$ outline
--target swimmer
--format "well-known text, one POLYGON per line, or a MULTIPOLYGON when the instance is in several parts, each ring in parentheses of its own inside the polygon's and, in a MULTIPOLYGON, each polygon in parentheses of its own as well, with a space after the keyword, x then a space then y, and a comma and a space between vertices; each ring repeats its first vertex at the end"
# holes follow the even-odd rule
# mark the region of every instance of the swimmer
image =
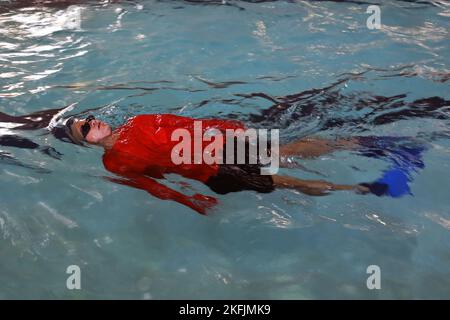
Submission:
MULTIPOLYGON (((202 182, 218 194, 247 190, 251 190, 262 193, 269 193, 276 189, 293 189, 309 195, 319 196, 328 194, 332 191, 345 190, 362 194, 371 193, 379 196, 386 195, 397 197, 410 193, 408 183, 411 179, 411 173, 424 166, 420 158, 423 148, 402 148, 398 151, 391 147, 396 137, 359 137, 347 139, 328 140, 316 137, 305 138, 280 146, 279 157, 296 156, 306 158, 315 157, 338 150, 358 150, 372 157, 383 156, 383 152, 393 152, 392 165, 376 182, 353 185, 336 184, 322 180, 304 180, 285 175, 260 175, 261 164, 174 164, 171 158, 172 149, 179 141, 171 141, 171 134, 176 129, 182 128, 192 131, 194 121, 199 120, 170 114, 149 114, 132 117, 123 125, 114 130, 106 123, 96 119, 91 115, 84 119, 71 118, 66 121, 65 128, 71 141, 78 144, 86 143, 104 148, 103 163, 106 169, 117 176, 108 179, 114 182, 143 190, 160 199, 172 200, 189 207, 201 214, 206 214, 207 210, 217 204, 217 199, 211 196, 198 194, 188 196, 168 187, 156 180, 164 179, 164 175, 172 173, 202 182)), ((223 131, 227 129, 246 129, 241 122, 232 120, 202 119, 202 133, 211 128, 223 131)))
MULTIPOLYGON (((252 190, 263 193, 271 192, 277 188, 294 189, 309 195, 325 195, 338 190, 348 190, 363 194, 370 193, 379 196, 399 197, 411 193, 409 186, 415 172, 423 168, 422 154, 425 149, 423 145, 408 137, 375 137, 371 136, 332 140, 316 137, 308 137, 282 145, 279 149, 280 159, 293 156, 304 158, 316 157, 338 150, 350 150, 365 156, 387 159, 390 163, 390 167, 382 173, 382 177, 371 183, 363 183, 355 185, 334 184, 323 180, 304 180, 284 175, 260 175, 261 164, 229 164, 209 165, 205 164, 175 165, 171 160, 171 151, 176 141, 170 141, 171 133, 177 128, 191 128, 195 119, 167 114, 135 116, 114 131, 109 125, 90 116, 85 119, 70 118, 62 119, 66 108, 44 110, 21 116, 11 116, 0 112, 0 128, 8 128, 0 133, 0 146, 36 149, 53 158, 60 159, 62 155, 52 147, 39 145, 35 142, 16 134, 23 130, 35 130, 48 128, 55 137, 60 140, 81 145, 88 144, 104 147, 103 161, 105 168, 117 176, 108 178, 114 182, 144 190, 161 199, 175 200, 203 214, 218 202, 214 197, 197 194, 187 196, 166 186, 156 180, 163 179, 165 174, 172 173, 203 182, 213 191, 220 194, 245 190, 252 190), (52 121, 65 125, 49 126, 52 121)), ((243 123, 232 120, 203 120, 203 132, 212 127, 222 130, 244 128, 243 123)), ((20 162, 7 152, 0 151, 0 161, 29 168, 34 167, 20 162)), ((290 166, 280 161, 281 166, 290 166)))

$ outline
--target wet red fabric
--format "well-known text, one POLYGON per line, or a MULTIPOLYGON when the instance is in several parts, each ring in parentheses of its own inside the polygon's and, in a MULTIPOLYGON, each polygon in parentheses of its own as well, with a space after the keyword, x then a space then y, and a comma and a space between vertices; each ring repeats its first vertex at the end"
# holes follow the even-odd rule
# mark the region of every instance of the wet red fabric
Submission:
MULTIPOLYGON (((106 169, 122 177, 120 178, 110 178, 115 182, 145 190, 158 198, 174 200, 188 206, 201 213, 205 213, 206 208, 213 206, 216 202, 214 198, 197 194, 193 196, 187 196, 169 188, 155 179, 164 179, 164 174, 175 173, 191 179, 205 182, 212 176, 216 175, 218 171, 218 164, 194 163, 177 165, 171 159, 172 149, 180 142, 171 140, 172 132, 177 129, 186 129, 194 139, 194 121, 201 121, 201 136, 206 131, 213 128, 222 131, 225 139, 225 129, 245 129, 240 121, 213 119, 197 119, 169 114, 156 114, 154 115, 139 115, 132 118, 126 123, 114 131, 118 138, 112 147, 103 154, 103 162, 106 169)), ((191 158, 194 159, 194 143, 191 142, 191 158)), ((210 142, 206 141, 202 143, 202 151, 210 142)))

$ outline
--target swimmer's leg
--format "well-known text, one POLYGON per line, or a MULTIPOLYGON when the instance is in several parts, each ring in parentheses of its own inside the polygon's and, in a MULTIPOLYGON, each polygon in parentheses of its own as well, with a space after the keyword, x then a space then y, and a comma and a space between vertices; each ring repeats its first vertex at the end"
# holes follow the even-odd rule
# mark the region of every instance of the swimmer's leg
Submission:
POLYGON ((409 153, 414 153, 421 152, 420 148, 416 151, 418 143, 411 137, 373 136, 357 136, 348 138, 339 138, 334 140, 318 137, 306 137, 280 146, 279 150, 280 156, 296 156, 304 158, 309 158, 316 157, 339 150, 353 150, 365 156, 372 157, 382 157, 386 156, 388 151, 394 153, 398 151, 409 153), (412 143, 415 147, 406 147, 412 143))
MULTIPOLYGON (((413 179, 413 174, 425 166, 422 158, 423 152, 427 149, 424 145, 412 138, 406 137, 386 137, 367 136, 363 137, 355 137, 348 139, 329 140, 320 138, 307 138, 295 141, 280 147, 280 156, 287 156, 314 157, 338 150, 353 150, 365 156, 386 159, 392 164, 383 174, 380 178, 373 182, 360 184, 355 190, 364 193, 368 190, 372 193, 379 196, 387 195, 393 197, 400 197, 407 194, 411 194, 409 184, 413 179)), ((319 185, 313 183, 313 193, 317 193, 315 187, 319 186, 323 191, 332 190, 334 185, 326 185, 329 184, 321 180, 319 185)), ((334 189, 335 190, 350 190, 348 189, 334 189)))
POLYGON ((360 193, 366 193, 370 191, 367 187, 360 185, 347 185, 335 184, 322 180, 303 180, 288 176, 273 175, 272 177, 274 184, 277 188, 283 188, 294 189, 306 194, 310 195, 319 196, 328 195, 331 191, 344 190, 351 190, 360 193))
POLYGON ((358 138, 341 138, 334 140, 317 137, 308 137, 298 140, 294 141, 284 145, 280 146, 280 156, 284 157, 291 156, 296 156, 304 158, 309 158, 316 157, 339 150, 349 150, 357 148, 359 146, 358 142, 358 138))

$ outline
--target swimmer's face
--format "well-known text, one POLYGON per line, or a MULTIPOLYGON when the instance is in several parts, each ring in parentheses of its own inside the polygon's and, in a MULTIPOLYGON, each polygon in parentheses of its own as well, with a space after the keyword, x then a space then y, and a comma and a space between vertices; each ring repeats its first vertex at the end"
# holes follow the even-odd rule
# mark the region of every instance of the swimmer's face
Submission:
POLYGON ((75 137, 81 141, 85 141, 92 144, 96 144, 106 137, 111 135, 112 131, 111 127, 106 123, 96 119, 92 115, 83 120, 75 120, 71 127, 72 132, 75 137))

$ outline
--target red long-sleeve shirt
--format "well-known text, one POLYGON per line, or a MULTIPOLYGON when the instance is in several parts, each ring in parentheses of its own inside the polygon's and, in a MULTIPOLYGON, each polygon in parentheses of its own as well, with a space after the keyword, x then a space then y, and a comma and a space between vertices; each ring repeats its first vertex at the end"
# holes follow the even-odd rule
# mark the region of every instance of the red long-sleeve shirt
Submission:
MULTIPOLYGON (((177 129, 186 129, 194 140, 194 121, 201 121, 203 135, 205 131, 214 128, 223 132, 227 129, 245 129, 241 122, 230 120, 206 119, 196 119, 168 114, 156 114, 154 115, 141 115, 133 117, 125 124, 113 131, 118 137, 111 149, 106 150, 103 156, 103 162, 106 169, 122 177, 120 178, 110 178, 112 181, 145 190, 151 194, 161 199, 170 199, 186 205, 203 214, 207 208, 212 206, 217 202, 214 198, 197 194, 193 196, 188 196, 173 190, 153 179, 164 179, 164 174, 173 173, 192 179, 205 182, 212 176, 216 175, 218 170, 218 164, 207 164, 203 162, 199 164, 175 164, 171 159, 172 150, 180 141, 171 141, 172 132, 177 129)), ((194 142, 191 141, 191 157, 194 158, 194 142)), ((203 142, 203 150, 210 142, 203 142)), ((225 133, 223 137, 225 143, 225 133)))

